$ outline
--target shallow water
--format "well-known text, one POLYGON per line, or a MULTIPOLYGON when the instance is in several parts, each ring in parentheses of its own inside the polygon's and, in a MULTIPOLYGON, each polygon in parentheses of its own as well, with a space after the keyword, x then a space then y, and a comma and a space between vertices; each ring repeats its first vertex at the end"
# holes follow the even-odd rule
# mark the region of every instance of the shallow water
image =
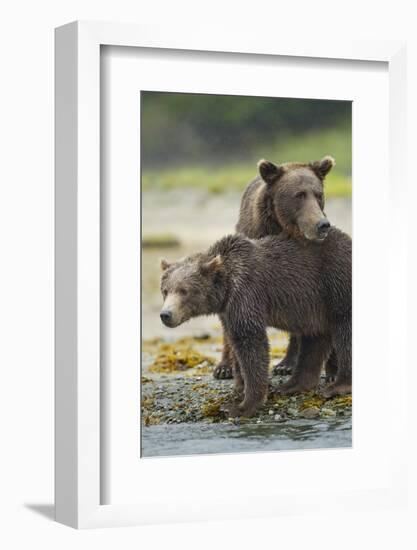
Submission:
POLYGON ((352 447, 352 418, 346 418, 327 420, 310 420, 298 419, 285 422, 262 424, 248 424, 236 425, 232 423, 213 424, 201 423, 176 425, 172 424, 157 425, 142 428, 142 457, 163 456, 176 456, 219 453, 252 452, 263 452, 285 450, 332 448, 341 448, 352 447))

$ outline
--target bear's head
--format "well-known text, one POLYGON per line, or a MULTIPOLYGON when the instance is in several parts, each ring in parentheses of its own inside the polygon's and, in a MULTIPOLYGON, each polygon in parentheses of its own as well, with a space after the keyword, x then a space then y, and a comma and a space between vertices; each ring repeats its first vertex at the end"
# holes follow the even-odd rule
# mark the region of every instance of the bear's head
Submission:
POLYGON ((163 259, 161 263, 162 274, 161 279, 161 291, 163 299, 163 304, 160 314, 161 321, 168 327, 173 328, 194 317, 216 313, 220 306, 223 294, 221 283, 222 279, 223 263, 219 254, 213 257, 203 254, 199 254, 171 263, 163 259))
POLYGON ((330 224, 324 212, 324 204, 323 183, 326 176, 335 164, 334 158, 327 156, 321 160, 307 164, 295 163, 289 163, 278 165, 266 160, 262 160, 258 162, 259 173, 265 184, 272 203, 272 207, 277 220, 285 232, 292 237, 303 237, 309 240, 318 241, 324 240, 330 228, 330 224))

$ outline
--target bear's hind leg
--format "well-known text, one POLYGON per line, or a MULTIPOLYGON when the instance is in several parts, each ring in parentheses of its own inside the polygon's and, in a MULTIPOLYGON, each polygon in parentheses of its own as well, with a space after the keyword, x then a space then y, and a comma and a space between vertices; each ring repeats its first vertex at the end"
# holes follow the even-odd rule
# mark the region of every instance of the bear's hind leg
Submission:
POLYGON ((320 378, 321 367, 328 357, 331 350, 331 341, 327 336, 311 337, 303 336, 301 340, 301 345, 299 359, 293 374, 289 380, 284 384, 280 385, 277 389, 278 392, 287 395, 311 390, 318 385, 320 378))
POLYGON ((234 382, 234 392, 238 397, 242 398, 244 391, 244 381, 238 359, 234 351, 232 344, 229 339, 229 357, 230 365, 232 369, 234 382))
POLYGON ((301 341, 301 337, 295 335, 291 335, 285 357, 277 364, 273 368, 273 375, 285 376, 292 373, 297 363, 300 349, 301 341))
POLYGON ((340 325, 336 329, 333 336, 333 343, 337 358, 338 369, 335 381, 327 386, 323 391, 323 396, 329 398, 338 395, 344 395, 352 392, 352 353, 351 322, 340 325))
POLYGON ((337 366, 337 356, 335 350, 333 349, 327 361, 325 366, 325 370, 326 382, 330 383, 335 381, 337 374, 338 367, 337 366))
POLYGON ((222 356, 219 364, 214 368, 213 374, 214 378, 219 379, 229 379, 233 378, 233 352, 231 348, 231 344, 224 329, 223 331, 223 345, 222 356))

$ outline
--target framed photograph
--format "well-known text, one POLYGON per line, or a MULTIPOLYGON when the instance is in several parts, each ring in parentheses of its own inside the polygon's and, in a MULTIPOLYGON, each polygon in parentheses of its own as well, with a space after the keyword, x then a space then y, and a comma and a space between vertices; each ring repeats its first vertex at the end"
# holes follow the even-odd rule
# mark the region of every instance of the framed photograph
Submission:
POLYGON ((386 41, 350 42, 291 41, 226 32, 214 37, 207 29, 194 29, 186 36, 171 29, 118 24, 77 22, 56 29, 56 520, 76 528, 266 516, 326 509, 329 501, 345 510, 400 505, 406 497, 404 430, 406 379, 405 293, 406 255, 393 230, 379 238, 374 229, 389 218, 397 229, 403 226, 401 209, 391 207, 404 201, 405 45, 386 41), (395 393, 388 370, 396 363, 395 393))

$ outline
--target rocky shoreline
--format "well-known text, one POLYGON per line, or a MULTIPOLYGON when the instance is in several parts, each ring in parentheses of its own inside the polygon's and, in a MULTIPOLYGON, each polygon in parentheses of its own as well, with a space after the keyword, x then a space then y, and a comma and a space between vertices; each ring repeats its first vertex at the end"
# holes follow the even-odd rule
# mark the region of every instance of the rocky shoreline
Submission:
MULTIPOLYGON (((220 357, 222 341, 220 337, 207 334, 202 334, 196 337, 182 338, 169 342, 157 338, 144 341, 142 349, 141 400, 142 423, 145 427, 166 424, 190 424, 201 422, 208 424, 221 423, 250 424, 267 424, 286 423, 298 419, 322 419, 330 420, 342 417, 350 417, 352 413, 352 399, 351 395, 326 399, 321 396, 319 390, 287 397, 278 395, 274 392, 278 385, 286 380, 286 376, 275 376, 271 378, 268 400, 255 417, 234 419, 228 417, 223 408, 233 395, 233 382, 229 380, 217 380, 213 378, 212 372, 220 357)), ((286 346, 286 337, 281 333, 275 333, 270 336, 270 369, 283 356, 286 346)))

